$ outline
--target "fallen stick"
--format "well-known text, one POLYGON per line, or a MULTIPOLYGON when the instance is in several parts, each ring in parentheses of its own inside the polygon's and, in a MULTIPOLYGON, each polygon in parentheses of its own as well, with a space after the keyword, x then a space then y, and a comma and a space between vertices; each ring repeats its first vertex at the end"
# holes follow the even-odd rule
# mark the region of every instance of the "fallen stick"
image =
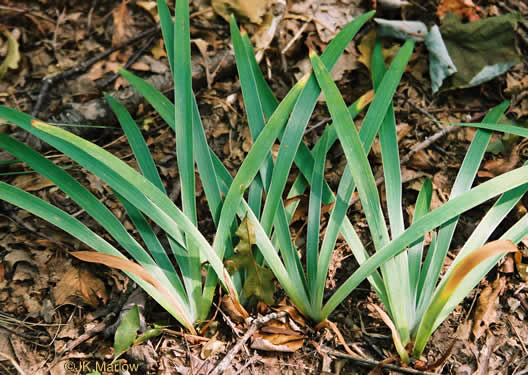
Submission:
MULTIPOLYGON (((213 370, 209 375, 216 375, 223 374, 232 362, 237 353, 239 352, 242 347, 257 330, 258 329, 269 321, 274 320, 286 316, 288 312, 284 311, 283 312, 271 313, 265 316, 256 319, 251 322, 249 327, 245 334, 237 343, 216 366, 213 370)), ((245 320, 247 321, 251 319, 245 320)))

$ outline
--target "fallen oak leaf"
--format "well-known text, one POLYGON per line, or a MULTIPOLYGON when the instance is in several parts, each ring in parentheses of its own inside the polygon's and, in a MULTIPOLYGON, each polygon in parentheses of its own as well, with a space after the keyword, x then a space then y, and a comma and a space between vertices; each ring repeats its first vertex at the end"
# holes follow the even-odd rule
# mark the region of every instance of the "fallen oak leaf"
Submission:
POLYGON ((481 293, 478 299, 477 305, 474 316, 474 322, 472 331, 476 342, 481 337, 488 328, 490 324, 496 322, 498 317, 497 311, 496 309, 499 295, 502 293, 506 284, 506 280, 503 276, 494 281, 492 285, 488 285, 481 293))
POLYGON ((53 289, 53 293, 56 305, 71 304, 76 304, 80 302, 85 303, 93 307, 97 307, 101 300, 105 305, 108 299, 105 286, 102 280, 96 277, 91 273, 86 270, 76 268, 72 268, 61 277, 61 279, 53 289))

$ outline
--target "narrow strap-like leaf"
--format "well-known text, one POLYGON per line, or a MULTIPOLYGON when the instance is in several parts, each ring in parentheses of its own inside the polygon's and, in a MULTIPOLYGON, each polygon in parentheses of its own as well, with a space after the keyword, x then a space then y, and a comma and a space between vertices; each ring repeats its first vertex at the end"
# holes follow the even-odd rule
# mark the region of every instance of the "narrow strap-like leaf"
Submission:
MULTIPOLYGON (((95 250, 100 252, 118 257, 122 259, 127 258, 111 245, 79 221, 56 207, 34 196, 19 189, 2 182, 0 182, 0 199, 1 199, 23 209, 41 218, 63 230, 95 250)), ((134 274, 129 272, 124 272, 140 286, 160 304, 164 308, 189 330, 194 331, 193 326, 188 324, 189 320, 189 316, 182 316, 180 313, 183 309, 175 307, 169 299, 157 290, 149 283, 134 274)), ((181 308, 185 305, 181 303, 181 308)))
MULTIPOLYGON (((417 311, 424 311, 426 305, 428 305, 439 277, 441 269, 450 246, 455 229, 459 219, 455 217, 450 222, 443 225, 438 232, 438 240, 436 249, 432 257, 427 257, 431 262, 425 262, 423 266, 418 289, 421 291, 417 311)), ((460 168, 452 188, 450 199, 453 198, 470 189, 475 177, 491 137, 491 131, 478 129, 476 133, 460 168)), ((503 102, 488 113, 482 122, 493 121, 497 121, 509 104, 509 102, 503 102)))
POLYGON ((341 286, 328 301, 323 309, 323 318, 329 315, 350 292, 354 290, 364 278, 371 274, 375 270, 385 261, 405 250, 407 246, 415 241, 429 231, 486 201, 509 190, 513 189, 528 182, 528 165, 506 173, 486 182, 459 196, 450 200, 443 205, 427 214, 415 222, 400 236, 383 248, 379 250, 364 263, 341 286))

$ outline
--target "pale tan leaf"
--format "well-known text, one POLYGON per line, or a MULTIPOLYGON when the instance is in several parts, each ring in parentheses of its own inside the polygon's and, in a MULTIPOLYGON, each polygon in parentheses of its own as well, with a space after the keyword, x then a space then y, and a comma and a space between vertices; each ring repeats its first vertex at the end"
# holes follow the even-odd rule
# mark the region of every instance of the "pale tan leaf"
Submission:
POLYGON ((215 12, 229 22, 230 13, 235 13, 237 16, 246 18, 253 23, 260 24, 269 7, 269 0, 212 0, 211 4, 215 12))
POLYGON ((88 271, 76 268, 73 268, 64 274, 53 290, 55 301, 57 305, 68 304, 76 304, 80 302, 85 303, 94 307, 98 307, 100 300, 104 303, 107 303, 107 295, 105 286, 102 280, 96 277, 88 271))

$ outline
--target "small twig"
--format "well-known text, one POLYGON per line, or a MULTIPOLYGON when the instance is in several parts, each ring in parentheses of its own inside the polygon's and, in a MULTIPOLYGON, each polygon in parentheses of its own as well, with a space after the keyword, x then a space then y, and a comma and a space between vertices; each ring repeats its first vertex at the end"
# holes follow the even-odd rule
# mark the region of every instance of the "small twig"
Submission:
POLYGON ((310 23, 312 22, 314 16, 310 16, 307 20, 303 22, 303 24, 299 30, 298 31, 281 51, 281 54, 285 54, 293 44, 302 34, 310 23))
POLYGON ((365 359, 357 357, 344 353, 331 349, 321 344, 320 350, 326 353, 337 357, 351 360, 361 366, 369 368, 373 368, 380 367, 389 370, 405 374, 418 375, 434 375, 433 373, 427 372, 422 371, 409 368, 400 367, 395 365, 383 363, 380 361, 365 359))
POLYGON ((97 334, 103 331, 107 326, 109 321, 111 321, 117 314, 111 311, 103 320, 91 329, 87 331, 76 339, 65 344, 62 349, 58 352, 56 357, 53 361, 49 366, 48 369, 52 369, 63 357, 67 352, 69 352, 82 343, 86 341, 97 334))
MULTIPOLYGON (((157 36, 158 35, 154 34, 148 39, 146 43, 133 54, 124 65, 122 68, 127 69, 138 60, 152 43, 156 40, 157 36)), ((100 80, 97 85, 100 89, 105 87, 117 79, 121 75, 116 73, 105 79, 100 80)))
POLYGON ((364 358, 364 353, 360 352, 362 351, 355 352, 350 348, 344 339, 336 324, 328 320, 325 320, 317 325, 315 329, 318 330, 321 328, 326 326, 332 330, 336 336, 339 342, 345 349, 348 354, 353 355, 362 355, 364 358))
POLYGON ((0 357, 10 361, 13 366, 18 371, 20 375, 25 375, 25 373, 15 360, 15 359, 8 355, 3 353, 4 352, 0 352, 0 357))
POLYGON ((159 32, 161 26, 157 25, 124 42, 118 46, 112 47, 88 60, 54 76, 44 78, 37 100, 32 112, 32 116, 37 116, 43 103, 43 101, 51 86, 60 80, 66 79, 87 69, 92 65, 110 55, 114 52, 122 49, 154 33, 159 32))
POLYGON ((425 140, 417 144, 413 147, 411 149, 406 155, 401 158, 400 163, 402 165, 407 163, 411 159, 413 155, 422 150, 428 147, 444 136, 458 129, 462 129, 458 126, 449 126, 447 127, 443 127, 442 129, 425 140))
POLYGON ((522 305, 526 312, 528 312, 528 302, 526 296, 522 294, 520 294, 519 297, 518 297, 522 305))
POLYGON ((254 333, 262 326, 268 322, 283 317, 287 316, 287 312, 283 311, 284 312, 272 313, 267 315, 259 318, 252 321, 248 318, 246 321, 251 324, 245 334, 217 365, 209 375, 216 375, 223 374, 226 369, 227 369, 234 359, 236 355, 254 333))
POLYGON ((518 339, 524 352, 527 357, 528 355, 528 351, 520 335, 510 318, 508 316, 508 322, 509 322, 511 327, 518 339))

